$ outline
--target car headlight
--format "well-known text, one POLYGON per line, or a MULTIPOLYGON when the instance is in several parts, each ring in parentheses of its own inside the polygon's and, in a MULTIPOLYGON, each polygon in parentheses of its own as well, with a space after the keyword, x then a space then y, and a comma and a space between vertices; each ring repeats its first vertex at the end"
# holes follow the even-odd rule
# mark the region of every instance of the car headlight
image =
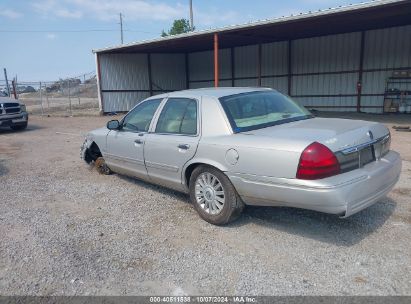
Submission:
POLYGON ((26 105, 22 104, 20 106, 21 112, 26 112, 26 105))

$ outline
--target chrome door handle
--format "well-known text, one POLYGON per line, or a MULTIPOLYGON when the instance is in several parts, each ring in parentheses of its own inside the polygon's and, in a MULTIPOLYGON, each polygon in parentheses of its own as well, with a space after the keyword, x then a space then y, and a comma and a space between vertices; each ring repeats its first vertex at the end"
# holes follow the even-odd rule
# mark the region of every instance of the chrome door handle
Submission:
POLYGON ((142 140, 138 139, 137 138, 134 142, 137 144, 141 144, 144 142, 142 140))
POLYGON ((188 150, 190 147, 190 145, 186 144, 179 144, 178 147, 179 149, 188 150))

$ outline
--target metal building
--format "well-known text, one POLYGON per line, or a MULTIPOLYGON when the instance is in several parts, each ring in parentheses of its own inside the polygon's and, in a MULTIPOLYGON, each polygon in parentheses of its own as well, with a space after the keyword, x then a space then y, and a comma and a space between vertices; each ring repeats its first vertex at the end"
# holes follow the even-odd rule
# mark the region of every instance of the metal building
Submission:
POLYGON ((146 97, 168 91, 214 86, 261 86, 274 88, 291 96, 302 104, 312 109, 339 111, 356 111, 382 113, 387 95, 387 81, 392 76, 406 74, 398 81, 394 81, 391 90, 394 98, 398 91, 411 92, 411 82, 403 80, 411 77, 411 1, 392 1, 377 1, 246 24, 190 33, 95 50, 99 90, 100 107, 103 112, 126 111, 146 97))

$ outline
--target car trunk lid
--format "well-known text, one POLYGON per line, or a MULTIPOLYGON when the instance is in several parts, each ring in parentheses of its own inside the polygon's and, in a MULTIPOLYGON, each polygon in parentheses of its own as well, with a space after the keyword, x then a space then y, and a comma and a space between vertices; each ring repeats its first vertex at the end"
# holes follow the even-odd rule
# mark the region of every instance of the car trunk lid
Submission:
POLYGON ((386 127, 378 123, 359 120, 354 120, 331 118, 312 118, 303 120, 245 132, 243 134, 282 139, 294 140, 300 144, 308 145, 314 142, 318 142, 328 147, 331 151, 335 152, 365 144, 373 140, 384 137, 389 133, 386 127))

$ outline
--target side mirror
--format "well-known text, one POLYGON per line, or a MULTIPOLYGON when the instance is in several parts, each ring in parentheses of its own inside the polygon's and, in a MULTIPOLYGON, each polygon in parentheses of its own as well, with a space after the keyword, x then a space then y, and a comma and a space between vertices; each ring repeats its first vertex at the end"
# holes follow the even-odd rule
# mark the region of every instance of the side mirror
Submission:
POLYGON ((112 120, 108 122, 107 123, 107 128, 110 130, 119 130, 120 128, 120 122, 117 120, 112 120))

